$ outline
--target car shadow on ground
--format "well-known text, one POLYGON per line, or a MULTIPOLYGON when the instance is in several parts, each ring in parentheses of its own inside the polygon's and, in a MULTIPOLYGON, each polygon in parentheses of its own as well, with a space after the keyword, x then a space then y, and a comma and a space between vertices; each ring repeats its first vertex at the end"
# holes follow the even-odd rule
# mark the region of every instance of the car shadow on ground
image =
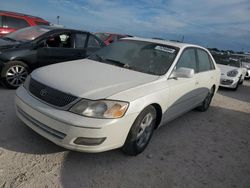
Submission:
POLYGON ((250 183, 250 162, 249 164, 250 150, 249 146, 250 140, 250 129, 249 127, 250 121, 249 117, 250 113, 246 113, 218 107, 212 106, 207 112, 203 113, 195 111, 190 112, 156 131, 147 149, 141 154, 136 157, 125 156, 118 150, 111 151, 97 154, 88 154, 76 152, 70 152, 66 155, 60 178, 63 187, 164 187, 186 187, 187 184, 191 187, 247 187, 250 183))
POLYGON ((15 90, 11 90, 4 88, 0 85, 0 100, 9 102, 1 102, 0 105, 0 147, 9 150, 17 152, 25 153, 38 154, 45 154, 57 152, 64 150, 60 147, 59 147, 40 136, 29 128, 16 117, 14 102, 15 90))
POLYGON ((249 80, 245 80, 243 84, 239 86, 237 91, 231 90, 233 89, 224 88, 220 87, 218 91, 219 94, 224 96, 239 100, 241 101, 250 103, 250 82, 249 80))

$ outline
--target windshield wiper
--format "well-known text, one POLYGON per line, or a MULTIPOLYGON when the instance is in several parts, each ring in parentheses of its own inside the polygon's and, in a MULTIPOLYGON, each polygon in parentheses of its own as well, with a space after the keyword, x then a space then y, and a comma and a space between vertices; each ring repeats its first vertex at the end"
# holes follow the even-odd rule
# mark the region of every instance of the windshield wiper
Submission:
POLYGON ((103 60, 107 62, 108 63, 112 63, 110 64, 114 65, 125 68, 129 68, 129 65, 127 64, 125 64, 117 60, 109 59, 105 59, 103 60))

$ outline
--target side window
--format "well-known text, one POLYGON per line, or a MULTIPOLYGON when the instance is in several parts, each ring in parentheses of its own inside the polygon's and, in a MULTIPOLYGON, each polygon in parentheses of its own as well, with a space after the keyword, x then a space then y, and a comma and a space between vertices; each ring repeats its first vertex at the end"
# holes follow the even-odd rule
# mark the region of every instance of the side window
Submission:
POLYGON ((72 39, 71 34, 65 33, 63 34, 61 34, 50 37, 46 40, 46 43, 47 47, 64 48, 72 48, 72 39))
POLYGON ((100 44, 98 40, 92 35, 90 35, 89 38, 88 43, 88 47, 93 48, 99 48, 100 46, 100 44))
POLYGON ((75 36, 75 48, 84 48, 85 47, 86 37, 87 39, 87 34, 79 33, 78 32, 75 36))
POLYGON ((2 27, 2 16, 0 14, 0 27, 2 27))
POLYGON ((28 27, 29 25, 26 21, 26 20, 18 18, 7 16, 3 16, 2 19, 3 17, 2 21, 3 27, 8 28, 20 29, 21 28, 28 27))
POLYGON ((176 66, 176 69, 182 67, 194 69, 195 72, 197 72, 197 67, 196 60, 195 49, 186 49, 182 54, 176 66))
POLYGON ((214 67, 211 59, 206 51, 199 49, 197 49, 197 53, 199 65, 199 72, 209 71, 210 70, 214 69, 214 67))

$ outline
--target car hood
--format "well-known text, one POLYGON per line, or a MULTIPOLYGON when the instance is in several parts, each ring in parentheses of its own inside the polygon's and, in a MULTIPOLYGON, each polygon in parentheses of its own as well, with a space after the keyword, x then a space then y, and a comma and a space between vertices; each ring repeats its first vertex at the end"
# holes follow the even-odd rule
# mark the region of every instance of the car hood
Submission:
POLYGON ((222 76, 223 75, 224 75, 228 74, 226 73, 232 70, 238 69, 237 70, 240 68, 236 67, 235 67, 227 65, 217 64, 221 71, 222 76))
POLYGON ((4 38, 0 38, 0 50, 7 49, 9 49, 17 46, 21 44, 18 42, 11 41, 3 39, 4 38))
POLYGON ((56 64, 41 68, 34 71, 31 73, 32 78, 42 83, 51 87, 70 94, 80 97, 94 100, 99 99, 103 99, 128 89, 157 80, 160 76, 156 76, 138 72, 107 64, 98 62, 92 60, 86 59, 82 59, 84 60, 79 60, 56 64))

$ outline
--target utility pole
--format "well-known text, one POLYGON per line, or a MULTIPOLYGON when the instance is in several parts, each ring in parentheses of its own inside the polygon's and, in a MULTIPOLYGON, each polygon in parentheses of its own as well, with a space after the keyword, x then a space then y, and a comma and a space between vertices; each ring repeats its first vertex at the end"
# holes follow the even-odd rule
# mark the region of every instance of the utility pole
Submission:
POLYGON ((60 16, 57 16, 57 23, 59 26, 59 22, 60 16))
POLYGON ((183 34, 181 41, 182 42, 184 42, 184 36, 183 34))

